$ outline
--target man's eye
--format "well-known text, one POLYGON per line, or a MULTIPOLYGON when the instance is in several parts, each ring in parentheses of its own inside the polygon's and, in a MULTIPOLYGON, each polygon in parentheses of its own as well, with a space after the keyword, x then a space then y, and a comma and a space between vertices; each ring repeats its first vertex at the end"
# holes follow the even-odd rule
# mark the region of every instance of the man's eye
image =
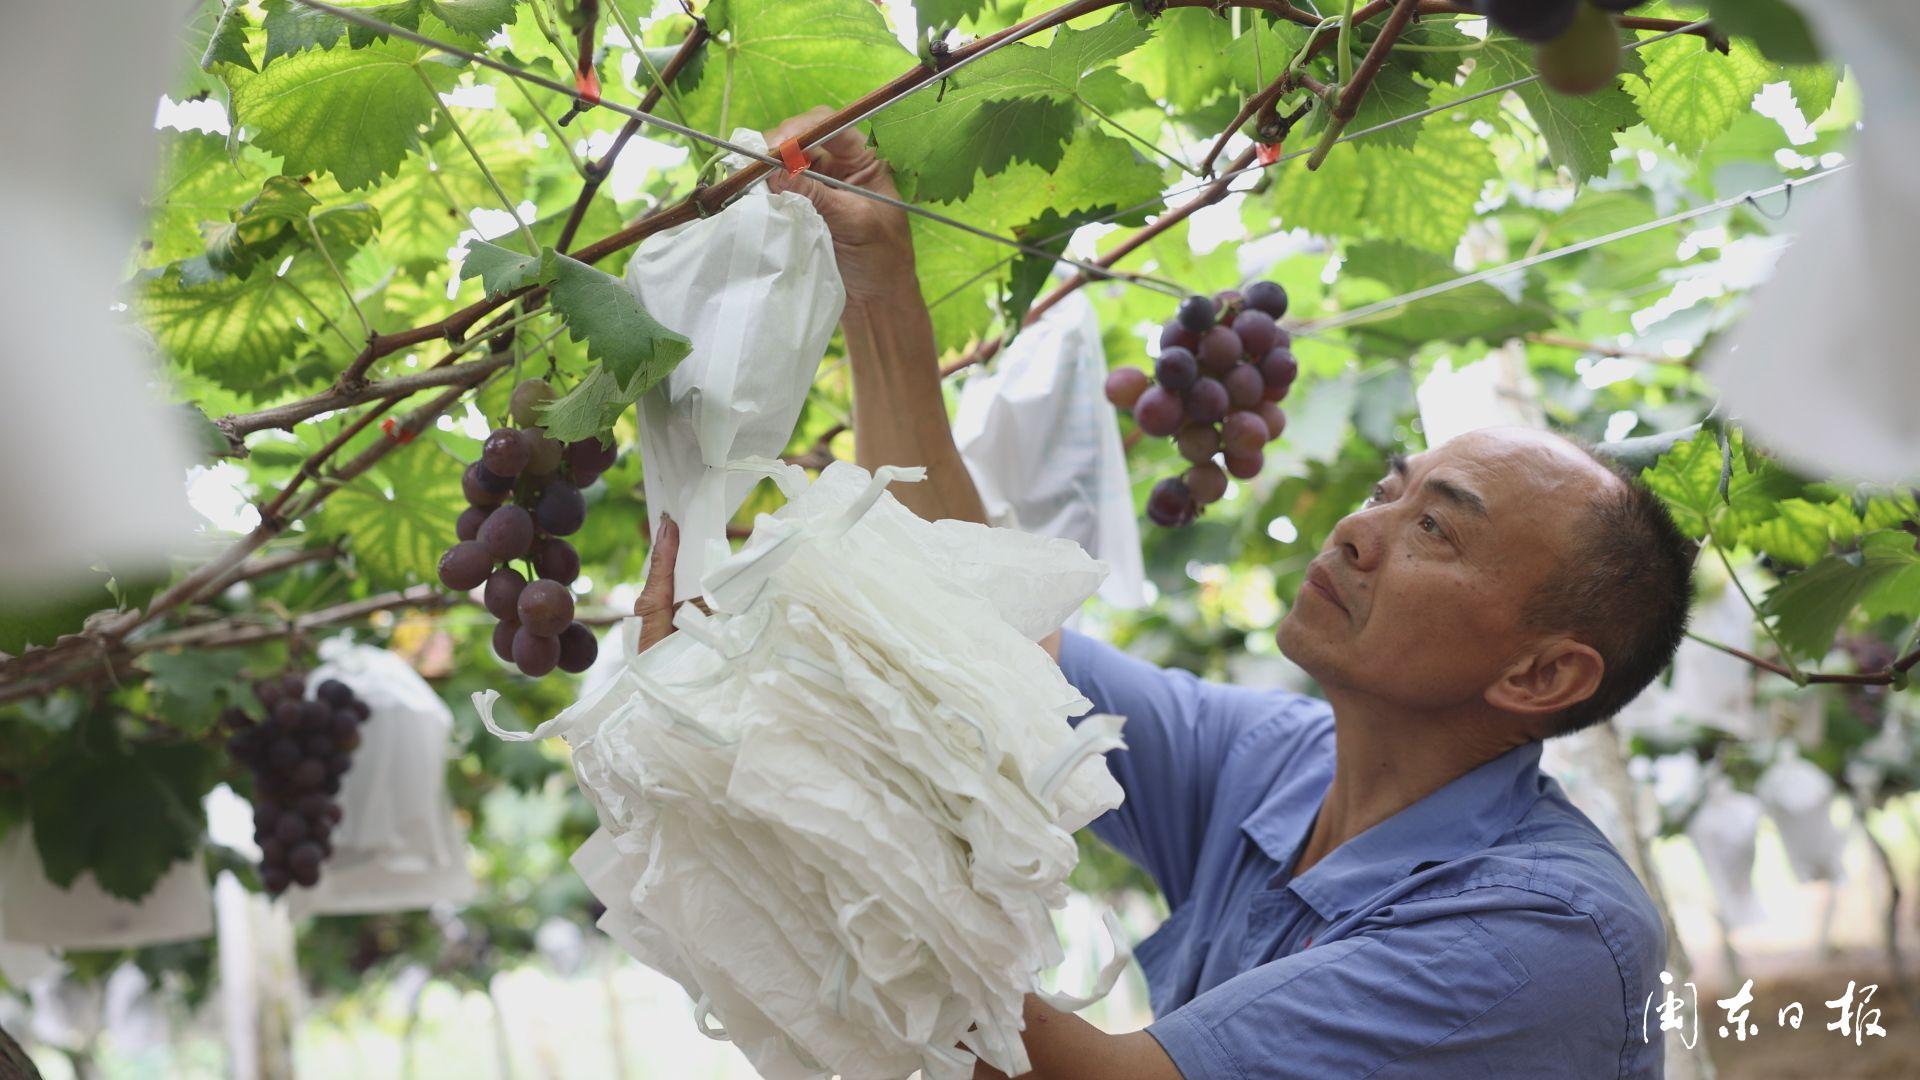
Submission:
POLYGON ((1367 503, 1375 502, 1384 498, 1384 486, 1380 484, 1376 484, 1367 498, 1367 503))
POLYGON ((1429 515, 1424 515, 1420 520, 1420 524, 1423 530, 1436 535, 1440 535, 1440 530, 1436 520, 1429 515))

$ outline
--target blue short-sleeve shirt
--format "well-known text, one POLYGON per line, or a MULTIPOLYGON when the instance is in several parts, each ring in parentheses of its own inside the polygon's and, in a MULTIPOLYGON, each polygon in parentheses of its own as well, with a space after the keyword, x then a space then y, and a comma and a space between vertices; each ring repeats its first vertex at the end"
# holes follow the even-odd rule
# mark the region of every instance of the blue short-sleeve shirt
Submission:
POLYGON ((1061 668, 1098 711, 1124 715, 1127 748, 1107 757, 1127 801, 1092 824, 1094 831, 1154 876, 1172 914, 1137 950, 1157 1020, 1149 1029, 1188 1080, 1393 1077, 1661 1077, 1661 1033, 1644 1033, 1644 999, 1658 987, 1666 940, 1658 911, 1620 854, 1539 767, 1540 743, 1520 747, 1478 767, 1337 848, 1302 875, 1290 873, 1334 774, 1334 725, 1326 702, 1290 692, 1226 686, 1148 664, 1073 631, 1062 631, 1061 668))

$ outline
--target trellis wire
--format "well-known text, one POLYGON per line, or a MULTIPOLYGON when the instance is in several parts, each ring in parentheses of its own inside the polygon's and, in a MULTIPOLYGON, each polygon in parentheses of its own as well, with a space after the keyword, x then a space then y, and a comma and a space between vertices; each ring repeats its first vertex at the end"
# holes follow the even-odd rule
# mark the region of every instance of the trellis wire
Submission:
POLYGON ((1296 331, 1297 336, 1312 336, 1336 329, 1460 288, 1602 246, 1661 228, 1747 203, 1759 198, 1793 190, 1847 170, 1852 165, 1843 163, 1822 171, 1720 200, 1606 234, 1458 277, 1318 320, 1301 324, 1296 331))

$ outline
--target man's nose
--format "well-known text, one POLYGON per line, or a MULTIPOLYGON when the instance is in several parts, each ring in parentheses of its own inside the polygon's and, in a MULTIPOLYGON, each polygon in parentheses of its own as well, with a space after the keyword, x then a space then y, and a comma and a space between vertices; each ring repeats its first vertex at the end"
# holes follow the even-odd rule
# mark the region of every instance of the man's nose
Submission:
POLYGON ((1377 514, 1371 509, 1362 509, 1346 515, 1336 525, 1330 538, 1348 564, 1357 571, 1369 572, 1376 568, 1382 556, 1383 543, 1377 514))

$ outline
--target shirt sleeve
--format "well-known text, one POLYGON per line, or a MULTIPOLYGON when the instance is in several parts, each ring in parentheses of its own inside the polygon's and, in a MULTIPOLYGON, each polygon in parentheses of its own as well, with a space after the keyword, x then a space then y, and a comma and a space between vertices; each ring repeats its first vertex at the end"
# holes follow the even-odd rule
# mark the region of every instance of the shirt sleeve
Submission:
POLYGON ((1332 1077, 1578 1076, 1582 1077, 1653 1076, 1638 1063, 1653 1055, 1635 1054, 1638 1029, 1629 1031, 1622 1005, 1620 967, 1585 917, 1528 913, 1459 915, 1345 938, 1269 962, 1205 992, 1148 1028, 1188 1080, 1289 1080, 1332 1077))
POLYGON ((1093 822, 1093 831, 1151 874, 1171 906, 1180 906, 1190 892, 1201 842, 1220 787, 1230 748, 1252 723, 1278 715, 1303 696, 1282 691, 1233 687, 1207 681, 1181 670, 1160 668, 1072 630, 1062 629, 1059 664, 1069 683, 1094 703, 1093 711, 1126 717, 1122 733, 1128 748, 1107 754, 1108 767, 1125 794, 1124 804, 1093 822))

